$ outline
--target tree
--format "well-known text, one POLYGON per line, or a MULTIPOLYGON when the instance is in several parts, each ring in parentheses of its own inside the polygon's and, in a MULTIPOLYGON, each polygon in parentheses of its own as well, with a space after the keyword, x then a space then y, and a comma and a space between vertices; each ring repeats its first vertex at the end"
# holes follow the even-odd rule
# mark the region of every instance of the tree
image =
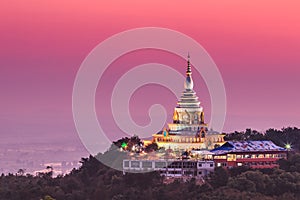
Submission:
POLYGON ((154 142, 150 144, 145 147, 145 152, 149 153, 150 152, 157 151, 158 149, 158 147, 157 143, 154 142))
POLYGON ((227 185, 228 179, 229 179, 229 175, 227 170, 221 167, 216 167, 214 172, 212 173, 210 177, 209 182, 214 188, 216 188, 227 185))
POLYGON ((230 141, 234 140, 238 141, 255 140, 265 140, 265 135, 255 130, 250 129, 246 129, 246 131, 240 132, 236 131, 232 133, 227 134, 224 138, 226 141, 230 141))
POLYGON ((17 173, 18 176, 23 176, 25 173, 25 169, 19 169, 17 173))

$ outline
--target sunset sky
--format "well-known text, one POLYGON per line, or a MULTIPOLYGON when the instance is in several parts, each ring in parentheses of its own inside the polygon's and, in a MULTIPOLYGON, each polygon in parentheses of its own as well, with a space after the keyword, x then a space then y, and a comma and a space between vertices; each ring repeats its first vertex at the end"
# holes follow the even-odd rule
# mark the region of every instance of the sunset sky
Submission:
MULTIPOLYGON (((7 1, 0 2, 0 103, 0 136, 10 141, 70 140, 79 141, 72 117, 72 90, 77 71, 84 59, 95 46, 110 36, 129 29, 143 27, 163 27, 181 32, 193 38, 205 48, 217 65, 223 78, 227 96, 227 115, 224 128, 225 132, 250 128, 261 131, 270 128, 280 128, 290 126, 300 127, 300 77, 300 1, 284 1, 268 0, 260 1, 241 1, 237 0, 217 1, 171 1, 167 0, 133 1, 117 0, 107 1, 53 1, 47 0, 7 1)), ((101 122, 108 125, 106 131, 117 132, 108 109, 111 88, 121 74, 137 65, 150 62, 157 62, 169 65, 184 75, 186 62, 173 54, 156 50, 143 50, 129 53, 114 62, 99 83, 96 98, 97 114, 107 121, 101 122)), ((148 108, 155 103, 161 103, 166 106, 170 119, 177 100, 169 91, 158 86, 146 86, 139 89, 132 98, 131 104, 132 116, 140 125, 148 122, 148 108)), ((195 72, 194 77, 196 91, 206 112, 206 119, 209 120, 210 112, 210 99, 207 88, 200 75, 195 72)))

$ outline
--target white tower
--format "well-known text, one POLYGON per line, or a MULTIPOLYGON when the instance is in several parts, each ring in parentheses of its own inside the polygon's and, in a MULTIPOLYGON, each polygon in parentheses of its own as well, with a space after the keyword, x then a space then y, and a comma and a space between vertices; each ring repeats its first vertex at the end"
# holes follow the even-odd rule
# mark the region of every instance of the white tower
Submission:
POLYGON ((182 135, 195 135, 201 131, 206 131, 207 124, 204 123, 204 116, 203 107, 200 106, 200 102, 196 93, 193 89, 193 83, 191 67, 190 62, 190 57, 188 56, 186 75, 186 78, 184 84, 184 90, 174 110, 173 123, 168 124, 170 133, 182 135))
POLYGON ((216 144, 221 145, 224 143, 224 135, 213 131, 208 131, 208 126, 204 121, 204 116, 203 107, 201 106, 195 91, 193 89, 194 84, 193 83, 191 67, 190 62, 190 57, 188 56, 187 64, 186 77, 184 84, 184 90, 174 110, 173 119, 173 123, 168 124, 168 128, 153 135, 153 142, 156 142, 159 147, 163 147, 167 149, 180 150, 203 149, 212 149, 216 144))

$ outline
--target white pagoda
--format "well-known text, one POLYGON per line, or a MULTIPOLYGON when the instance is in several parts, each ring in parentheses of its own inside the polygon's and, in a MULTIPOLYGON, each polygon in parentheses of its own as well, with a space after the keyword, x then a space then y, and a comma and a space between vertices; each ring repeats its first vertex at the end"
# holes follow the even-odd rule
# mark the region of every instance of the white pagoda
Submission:
POLYGON ((224 139, 225 134, 221 134, 217 132, 212 130, 208 130, 208 124, 205 123, 204 118, 204 114, 203 107, 201 106, 195 91, 193 89, 194 85, 193 83, 192 74, 189 55, 188 57, 187 63, 186 78, 184 84, 184 90, 174 110, 173 119, 173 123, 169 123, 167 128, 153 135, 153 142, 157 143, 158 147, 164 147, 165 149, 180 150, 205 149, 211 149, 224 143, 224 139))

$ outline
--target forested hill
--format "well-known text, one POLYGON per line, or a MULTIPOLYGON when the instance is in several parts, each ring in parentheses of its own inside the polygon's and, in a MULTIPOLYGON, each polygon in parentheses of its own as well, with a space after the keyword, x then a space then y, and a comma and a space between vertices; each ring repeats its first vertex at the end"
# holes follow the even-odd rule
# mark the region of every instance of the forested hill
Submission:
POLYGON ((218 200, 258 199, 263 200, 269 200, 273 199, 278 200, 286 199, 291 200, 297 200, 300 196, 300 154, 291 155, 288 161, 280 160, 280 169, 271 169, 260 171, 256 171, 241 167, 231 169, 227 171, 222 168, 216 168, 215 172, 204 185, 198 185, 194 179, 184 183, 179 181, 168 184, 164 184, 162 178, 155 172, 139 174, 129 174, 123 175, 123 173, 112 169, 105 166, 92 156, 82 160, 82 166, 78 169, 74 169, 69 175, 51 178, 51 172, 42 174, 35 176, 19 174, 2 175, 0 178, 0 200, 9 200, 53 199, 62 200, 103 200, 107 199, 122 200, 145 200, 158 199, 162 200, 167 199, 179 200, 186 199, 200 199, 207 200, 211 199, 218 200))
MULTIPOLYGON (((64 176, 52 177, 51 167, 47 173, 41 173, 37 176, 27 175, 21 169, 17 174, 1 175, 0 180, 0 200, 29 200, 33 199, 80 200, 103 200, 107 199, 122 200, 129 200, 133 199, 142 200, 158 199, 162 200, 167 199, 177 200, 188 199, 219 200, 255 199, 266 200, 280 200, 284 199, 292 200, 296 200, 300 199, 300 154, 290 151, 288 160, 279 160, 280 169, 251 170, 244 167, 234 168, 227 171, 222 168, 216 168, 215 173, 208 177, 205 184, 200 185, 193 179, 187 182, 174 181, 173 183, 165 184, 159 174, 155 172, 140 174, 126 174, 108 167, 99 162, 96 158, 92 157, 81 159, 82 166, 78 169, 73 169, 71 173, 64 176)), ((298 149, 299 135, 299 129, 295 128, 288 128, 286 129, 270 131, 270 133, 262 134, 248 129, 243 134, 236 132, 228 136, 227 139, 237 139, 237 137, 245 137, 239 139, 256 139, 253 137, 261 137, 265 139, 275 134, 272 139, 275 143, 288 141, 292 144, 292 148, 298 149)))

